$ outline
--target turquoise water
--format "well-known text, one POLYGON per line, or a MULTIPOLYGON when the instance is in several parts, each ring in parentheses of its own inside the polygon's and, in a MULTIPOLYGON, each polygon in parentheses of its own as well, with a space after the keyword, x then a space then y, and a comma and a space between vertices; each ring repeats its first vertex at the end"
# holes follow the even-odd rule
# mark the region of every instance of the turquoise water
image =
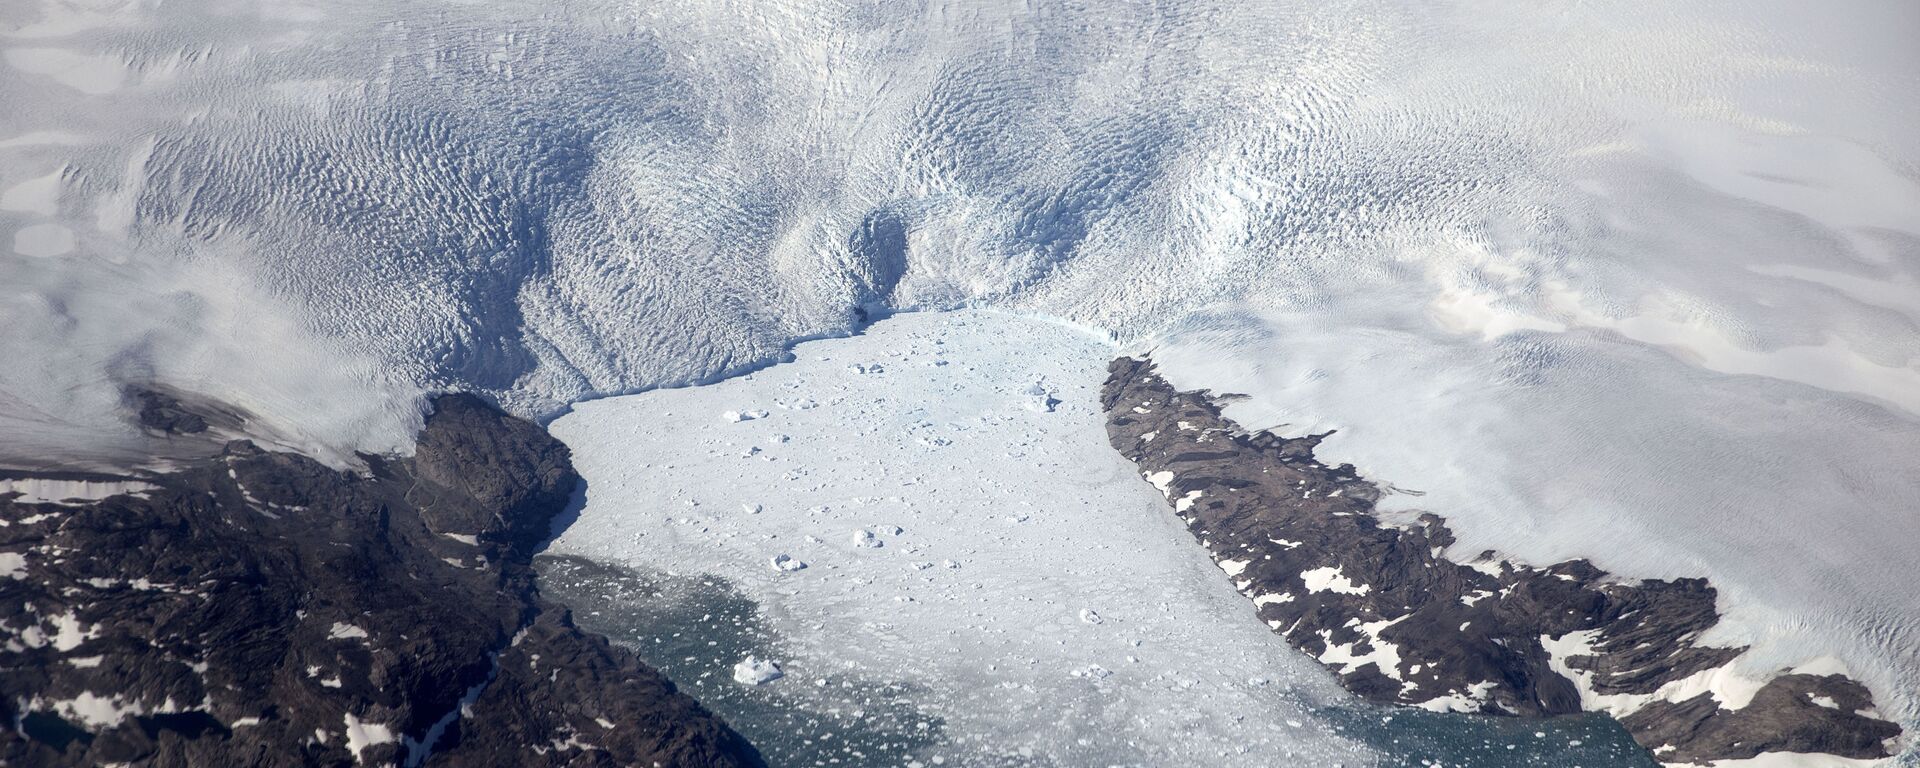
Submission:
MULTIPOLYGON (((545 595, 572 608, 579 625, 629 647, 753 741, 774 766, 844 766, 850 768, 939 765, 990 768, 1055 765, 1039 757, 995 752, 990 745, 954 743, 941 721, 915 706, 925 692, 912 685, 838 675, 794 675, 771 686, 744 686, 730 679, 732 665, 747 654, 785 659, 780 640, 760 617, 756 605, 719 577, 650 573, 570 556, 540 556, 536 561, 545 595)), ((1658 768, 1615 721, 1597 716, 1534 720, 1453 715, 1353 704, 1316 713, 1336 732, 1380 751, 1385 768, 1658 768)))
POLYGON ((913 706, 918 691, 911 686, 830 675, 803 680, 789 678, 771 686, 745 686, 731 680, 732 665, 748 654, 777 659, 786 658, 777 639, 760 619, 755 605, 717 577, 679 577, 645 573, 570 556, 541 556, 535 561, 544 595, 574 609, 576 623, 636 651, 642 658, 718 714, 759 747, 772 766, 902 766, 946 743, 942 723, 913 706))
POLYGON ((1437 765, 1482 768, 1531 766, 1545 768, 1659 768, 1659 764, 1616 722, 1604 716, 1588 715, 1541 720, 1444 714, 1416 710, 1367 708, 1326 711, 1323 715, 1343 726, 1342 732, 1383 752, 1382 766, 1414 768, 1437 765))

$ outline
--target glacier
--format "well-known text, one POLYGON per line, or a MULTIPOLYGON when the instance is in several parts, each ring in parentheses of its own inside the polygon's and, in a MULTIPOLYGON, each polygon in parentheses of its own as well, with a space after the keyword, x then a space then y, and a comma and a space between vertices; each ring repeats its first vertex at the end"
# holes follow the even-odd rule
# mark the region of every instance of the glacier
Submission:
POLYGON ((251 437, 349 464, 354 451, 404 451, 426 391, 472 389, 541 419, 593 398, 720 380, 782 360, 796 341, 849 334, 888 312, 988 306, 1071 321, 1157 358, 1180 384, 1248 394, 1235 419, 1289 430, 1339 427, 1328 454, 1426 495, 1396 497, 1447 515, 1466 542, 1544 563, 1576 553, 1620 574, 1708 574, 1726 595, 1728 641, 1751 642, 1783 666, 1830 654, 1871 684, 1910 731, 1920 722, 1920 603, 1909 584, 1920 563, 1920 476, 1920 182, 1918 6, 1896 0, 1634 3, 1325 0, 1284 5, 1198 0, 1168 5, 782 1, 354 4, 19 0, 0 13, 0 392, 0 465, 107 470, 163 459, 183 447, 139 433, 120 414, 128 386, 195 393, 248 414, 251 437))

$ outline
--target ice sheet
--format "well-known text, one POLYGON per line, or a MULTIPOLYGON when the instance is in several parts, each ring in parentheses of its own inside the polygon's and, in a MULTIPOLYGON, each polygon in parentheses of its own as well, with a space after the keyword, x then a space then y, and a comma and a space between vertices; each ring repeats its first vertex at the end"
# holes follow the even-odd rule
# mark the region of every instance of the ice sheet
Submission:
MULTIPOLYGON (((1900 0, 1855 3, 1833 14, 1790 1, 1488 5, 1480 2, 1251 4, 1198 0, 1167 6, 1036 8, 1021 2, 665 2, 637 14, 626 2, 410 4, 403 13, 279 0, 81 7, 61 0, 28 0, 0 9, 8 109, 0 124, 0 190, 19 191, 0 218, 0 298, 18 329, 0 350, 45 380, 1 382, 13 418, 101 451, 126 447, 126 425, 94 414, 131 361, 162 383, 210 386, 332 450, 405 446, 407 408, 286 408, 308 374, 326 373, 332 399, 407 401, 422 388, 478 388, 529 414, 550 415, 575 398, 692 382, 766 363, 796 339, 851 330, 858 307, 944 308, 975 301, 1011 304, 1141 339, 1223 299, 1302 310, 1325 306, 1329 295, 1385 283, 1456 307, 1484 333, 1519 327, 1607 327, 1722 371, 1798 380, 1914 408, 1915 319, 1791 270, 1822 270, 1878 293, 1909 293, 1915 257, 1916 51, 1904 38, 1920 11, 1900 0), (284 329, 286 354, 226 351, 223 327, 150 306, 157 296, 284 329)), ((5 454, 45 455, 55 444, 12 438, 5 454)))

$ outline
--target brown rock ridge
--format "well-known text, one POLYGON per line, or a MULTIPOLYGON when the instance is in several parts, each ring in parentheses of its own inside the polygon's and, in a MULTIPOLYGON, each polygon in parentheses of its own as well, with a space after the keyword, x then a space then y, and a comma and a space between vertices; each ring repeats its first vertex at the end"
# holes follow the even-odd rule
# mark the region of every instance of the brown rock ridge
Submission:
MULTIPOLYGON (((529 561, 577 482, 567 448, 533 424, 512 418, 472 396, 437 397, 412 458, 364 456, 365 472, 337 471, 301 455, 261 451, 249 442, 231 442, 221 455, 169 474, 138 478, 158 488, 96 500, 22 504, 17 494, 0 494, 0 709, 13 727, 0 730, 0 764, 24 766, 127 764, 151 766, 548 765, 762 766, 754 747, 629 652, 574 627, 566 611, 539 598, 529 561)), ((142 418, 186 431, 201 423, 175 399, 141 401, 142 418)))
POLYGON ((1610 712, 1663 763, 1700 763, 1783 752, 1885 758, 1901 729, 1875 716, 1867 688, 1841 675, 1783 674, 1773 677, 1746 702, 1719 699, 1701 683, 1746 650, 1700 645, 1694 638, 1718 622, 1714 589, 1704 578, 1626 583, 1579 559, 1539 568, 1492 557, 1490 552, 1464 564, 1446 556, 1453 537, 1439 516, 1389 523, 1374 511, 1381 491, 1347 465, 1326 467, 1313 454, 1324 434, 1295 438, 1244 431, 1221 415, 1219 400, 1206 391, 1178 392, 1147 361, 1122 357, 1113 362, 1103 392, 1110 442, 1174 503, 1175 511, 1274 631, 1332 668, 1345 688, 1372 701, 1439 710, 1540 717, 1591 709, 1610 712))

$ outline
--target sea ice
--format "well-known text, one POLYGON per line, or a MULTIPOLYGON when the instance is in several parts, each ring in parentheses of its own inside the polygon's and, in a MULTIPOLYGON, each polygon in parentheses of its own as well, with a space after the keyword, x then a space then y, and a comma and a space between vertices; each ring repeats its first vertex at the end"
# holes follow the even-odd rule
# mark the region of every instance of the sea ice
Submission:
POLYGON ((717 572, 758 602, 792 667, 912 686, 917 707, 941 720, 956 746, 989 754, 1035 754, 1066 765, 1362 763, 1367 751, 1323 729, 1285 727, 1285 721, 1316 722, 1315 706, 1347 699, 1317 666, 1273 635, 1132 466, 1108 447, 1097 395, 1113 347, 1094 335, 1049 321, 979 311, 894 315, 858 337, 810 342, 796 350, 796 361, 718 383, 586 402, 551 427, 571 448, 588 485, 581 517, 552 544, 554 551, 685 573, 717 572), (774 392, 803 393, 821 407, 780 415, 791 443, 762 444, 774 463, 730 461, 724 448, 757 439, 723 422, 660 415, 716 413, 725 402, 766 401, 774 392), (695 524, 660 528, 655 512, 715 489, 765 504, 761 515, 709 515, 685 510, 695 524), (789 557, 816 561, 804 579, 768 567, 766 541, 778 541, 789 557), (1031 410, 1024 393, 1041 378, 1058 402, 1052 412, 1031 410), (886 359, 885 376, 863 374, 838 361, 886 359), (916 439, 927 432, 951 438, 951 444, 931 448, 916 439), (674 466, 671 471, 630 472, 636 463, 674 466), (710 442, 723 450, 717 457, 692 448, 710 442), (1265 689, 1246 686, 1250 677, 1273 681, 1265 689), (1035 712, 1072 712, 1072 717, 1032 717, 1035 712), (922 365, 937 353, 947 366, 922 365))

